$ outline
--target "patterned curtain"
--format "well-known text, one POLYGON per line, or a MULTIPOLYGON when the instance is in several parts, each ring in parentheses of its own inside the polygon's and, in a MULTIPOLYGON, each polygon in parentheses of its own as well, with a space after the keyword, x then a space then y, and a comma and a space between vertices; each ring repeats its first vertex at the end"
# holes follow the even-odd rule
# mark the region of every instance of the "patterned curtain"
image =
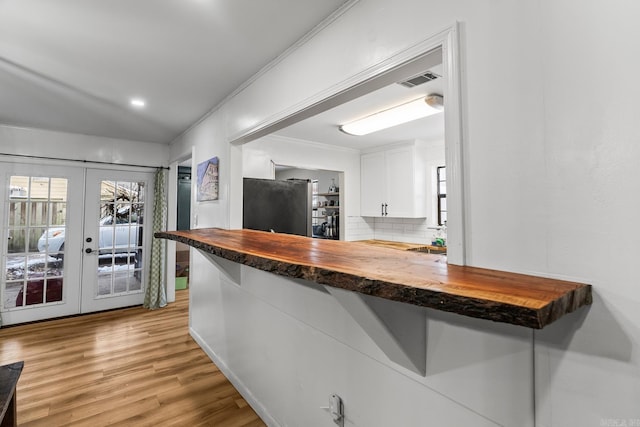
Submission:
MULTIPOLYGON (((153 310, 166 306, 167 302, 165 286, 165 265, 166 243, 165 239, 159 239, 153 238, 151 247, 150 268, 147 285, 145 289, 144 307, 153 310)), ((152 233, 166 230, 167 216, 167 204, 165 188, 166 174, 164 169, 159 169, 156 173, 155 177, 154 196, 154 211, 153 218, 152 233)))

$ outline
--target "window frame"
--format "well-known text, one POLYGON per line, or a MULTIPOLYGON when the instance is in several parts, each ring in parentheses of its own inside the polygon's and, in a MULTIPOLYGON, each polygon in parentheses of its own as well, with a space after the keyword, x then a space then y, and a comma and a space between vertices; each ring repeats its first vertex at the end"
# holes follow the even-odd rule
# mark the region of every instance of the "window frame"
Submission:
POLYGON ((438 226, 446 226, 446 220, 447 219, 443 220, 443 212, 445 215, 445 219, 446 217, 447 210, 443 209, 442 202, 446 197, 446 191, 443 193, 441 193, 441 183, 445 183, 446 187, 446 166, 437 166, 436 169, 437 205, 437 222, 438 226))

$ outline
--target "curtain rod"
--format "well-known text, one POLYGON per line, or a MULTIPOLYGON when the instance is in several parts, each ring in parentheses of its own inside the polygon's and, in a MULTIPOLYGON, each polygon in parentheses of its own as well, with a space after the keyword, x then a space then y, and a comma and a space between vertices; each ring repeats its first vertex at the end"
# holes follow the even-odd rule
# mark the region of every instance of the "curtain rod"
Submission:
POLYGON ((123 163, 113 163, 101 161, 82 160, 72 159, 68 159, 52 157, 43 156, 27 155, 20 154, 0 153, 1 156, 5 156, 25 158, 43 160, 53 160, 70 162, 74 162, 86 164, 98 164, 116 166, 138 167, 142 168, 161 169, 169 170, 169 167, 161 166, 153 166, 133 164, 123 163))

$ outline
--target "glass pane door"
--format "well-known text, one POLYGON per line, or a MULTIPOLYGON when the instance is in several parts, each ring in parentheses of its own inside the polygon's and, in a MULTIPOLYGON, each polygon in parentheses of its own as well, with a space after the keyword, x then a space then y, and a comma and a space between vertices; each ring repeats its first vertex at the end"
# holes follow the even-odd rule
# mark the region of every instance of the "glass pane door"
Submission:
POLYGON ((81 209, 82 171, 39 166, 1 164, 4 192, 3 233, 5 246, 2 251, 4 271, 2 283, 2 314, 4 324, 18 323, 77 313, 79 309, 79 254, 75 252, 75 260, 65 258, 67 248, 79 248, 80 235, 76 224, 75 232, 70 229, 80 216, 70 215, 69 206, 81 209))
POLYGON ((149 238, 147 228, 151 225, 146 225, 144 219, 150 218, 151 206, 147 205, 147 195, 153 174, 99 170, 87 170, 84 242, 84 260, 82 310, 84 312, 141 304, 143 299, 143 287, 147 254, 145 248, 149 238))
POLYGON ((142 221, 144 214, 145 182, 102 180, 100 184, 101 192, 99 223, 99 246, 98 285, 95 291, 95 297, 104 297, 119 294, 141 292, 142 288, 141 280, 143 259, 143 247, 144 225, 142 221))

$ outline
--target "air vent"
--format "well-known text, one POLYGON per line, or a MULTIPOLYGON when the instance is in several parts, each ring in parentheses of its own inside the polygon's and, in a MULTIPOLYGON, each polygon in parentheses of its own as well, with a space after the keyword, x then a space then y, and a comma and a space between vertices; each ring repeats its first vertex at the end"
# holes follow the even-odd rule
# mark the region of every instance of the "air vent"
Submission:
POLYGON ((439 76, 431 71, 427 71, 427 72, 404 81, 397 83, 408 88, 412 88, 419 85, 423 84, 436 79, 441 76, 439 76))

